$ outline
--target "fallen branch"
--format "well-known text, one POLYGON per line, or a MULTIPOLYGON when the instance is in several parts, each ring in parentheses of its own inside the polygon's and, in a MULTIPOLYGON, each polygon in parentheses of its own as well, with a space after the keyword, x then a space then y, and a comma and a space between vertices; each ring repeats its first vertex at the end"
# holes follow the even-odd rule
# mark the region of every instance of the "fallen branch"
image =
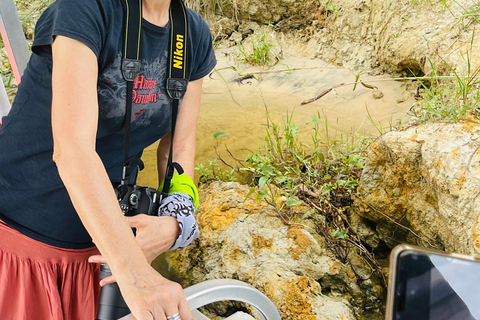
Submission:
POLYGON ((325 90, 321 93, 315 97, 311 99, 306 100, 301 103, 301 105, 303 105, 311 103, 321 98, 330 92, 335 88, 337 88, 346 84, 343 83, 338 85, 337 85, 325 90))
POLYGON ((247 72, 239 73, 239 76, 243 76, 257 74, 266 74, 273 73, 286 72, 302 70, 306 70, 325 69, 338 69, 340 68, 332 67, 295 67, 297 68, 292 68, 273 70, 267 70, 251 72, 247 72))
POLYGON ((360 82, 364 87, 371 89, 379 89, 375 86, 364 83, 361 79, 360 82))

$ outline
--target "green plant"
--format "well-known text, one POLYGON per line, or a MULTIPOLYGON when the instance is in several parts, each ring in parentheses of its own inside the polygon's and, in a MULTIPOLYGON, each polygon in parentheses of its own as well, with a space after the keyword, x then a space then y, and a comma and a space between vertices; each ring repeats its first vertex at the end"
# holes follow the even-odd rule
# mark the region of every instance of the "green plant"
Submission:
POLYGON ((37 21, 41 14, 54 0, 38 0, 34 1, 24 0, 15 0, 15 4, 27 39, 32 40, 33 38, 34 28, 37 21))
MULTIPOLYGON (((304 127, 300 127, 293 122, 293 112, 287 114, 281 124, 273 123, 266 108, 266 127, 265 144, 257 150, 249 153, 243 161, 236 160, 235 172, 227 169, 224 174, 220 171, 217 160, 209 161, 208 165, 199 165, 196 171, 202 175, 201 181, 220 179, 230 180, 235 175, 239 181, 251 185, 247 198, 254 196, 255 201, 265 201, 276 208, 279 216, 286 224, 306 226, 307 219, 314 223, 316 232, 324 236, 327 245, 341 261, 346 262, 351 248, 359 248, 361 253, 372 267, 372 271, 385 286, 385 280, 380 265, 364 246, 358 235, 353 232, 349 225, 348 218, 352 197, 356 190, 364 164, 366 147, 372 141, 358 135, 349 139, 333 137, 328 133, 328 122, 326 117, 323 122, 320 113, 313 114, 311 121, 304 127), (299 130, 310 130, 312 145, 308 145, 298 138, 299 130), (320 130, 323 124, 326 130, 320 130)), ((227 168, 235 168, 224 160, 219 158, 227 168)), ((218 147, 218 139, 225 135, 221 131, 216 138, 218 147)))
POLYGON ((327 0, 327 3, 326 1, 325 6, 326 12, 330 13, 334 15, 338 15, 339 11, 339 10, 335 5, 332 0, 327 0))
POLYGON ((207 159, 208 164, 204 164, 200 163, 194 168, 196 172, 199 177, 199 184, 202 184, 217 180, 224 181, 236 181, 235 173, 235 169, 226 170, 218 163, 219 159, 215 158, 213 159, 207 159))
POLYGON ((449 4, 447 0, 410 0, 411 5, 416 6, 422 8, 428 7, 430 9, 435 11, 449 9, 449 4))
MULTIPOLYGON (((207 159, 208 164, 204 164, 200 163, 194 169, 199 177, 199 183, 203 184, 213 180, 230 181, 236 181, 235 170, 232 166, 228 169, 218 163, 219 158, 215 158, 213 159, 207 159)), ((220 132, 216 132, 213 136, 215 140, 215 144, 214 148, 218 155, 219 138, 220 138, 229 134, 225 132, 221 131, 220 132)))
MULTIPOLYGON (((248 183, 252 186, 250 194, 255 194, 256 200, 267 199, 274 203, 276 194, 283 193, 289 198, 311 196, 318 197, 319 207, 326 200, 338 193, 348 197, 355 191, 363 164, 364 157, 362 151, 365 146, 365 139, 361 138, 357 145, 351 145, 345 141, 331 138, 328 133, 328 122, 325 118, 325 132, 320 133, 321 117, 319 113, 313 115, 312 119, 308 124, 311 135, 312 145, 307 145, 297 137, 301 129, 293 121, 293 112, 285 117, 282 126, 272 122, 267 109, 267 126, 264 146, 246 156, 245 160, 237 163, 235 171, 241 181, 248 183)), ((210 160, 208 165, 198 165, 197 170, 201 177, 201 181, 207 181, 220 178, 222 176, 230 179, 234 176, 231 170, 227 170, 227 174, 221 172, 218 162, 210 160)), ((218 139, 225 134, 221 131, 216 138, 218 148, 218 139)), ((287 206, 292 205, 292 201, 286 203, 287 206)), ((235 168, 231 165, 227 166, 231 169, 235 168)), ((226 165, 226 161, 221 160, 226 165)))
POLYGON ((382 125, 380 121, 378 122, 378 126, 377 124, 371 115, 368 108, 367 104, 365 104, 365 106, 367 113, 367 117, 370 122, 375 128, 380 136, 384 134, 384 130, 382 125))
POLYGON ((271 65, 275 62, 278 57, 273 50, 273 45, 268 41, 266 33, 264 33, 259 37, 254 36, 251 45, 247 47, 243 45, 239 45, 240 58, 247 63, 254 65, 265 66, 271 65))
POLYGON ((419 89, 425 92, 424 93, 411 111, 418 121, 422 122, 443 121, 457 121, 472 117, 478 119, 480 118, 480 90, 478 82, 478 78, 480 71, 480 67, 472 68, 472 51, 475 35, 473 31, 470 46, 470 50, 461 55, 465 62, 465 69, 463 73, 452 67, 444 60, 442 60, 454 75, 452 79, 445 80, 435 75, 436 71, 432 61, 428 59, 432 71, 430 79, 417 79, 420 85, 419 89))
POLYGON ((473 4, 468 7, 463 6, 463 5, 456 0, 452 0, 462 9, 461 17, 462 19, 468 17, 472 18, 475 22, 480 23, 480 4, 477 0, 477 2, 473 1, 473 4))

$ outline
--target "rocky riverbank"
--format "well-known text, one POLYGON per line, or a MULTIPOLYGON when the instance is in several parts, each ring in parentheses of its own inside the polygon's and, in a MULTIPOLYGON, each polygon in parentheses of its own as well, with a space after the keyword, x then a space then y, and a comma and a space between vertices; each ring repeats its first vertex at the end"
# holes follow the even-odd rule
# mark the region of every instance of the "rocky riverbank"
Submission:
MULTIPOLYGON (((202 204, 197 213, 203 234, 194 245, 182 251, 169 253, 165 258, 170 270, 186 285, 213 278, 234 278, 253 284, 267 295, 276 304, 284 319, 383 319, 385 293, 384 280, 388 275, 388 260, 382 260, 396 244, 405 242, 478 256, 478 179, 478 125, 473 118, 453 124, 442 123, 412 126, 401 131, 384 134, 370 146, 358 191, 346 218, 352 228, 350 236, 365 246, 356 248, 353 241, 336 250, 314 222, 307 220, 285 220, 275 207, 248 199, 249 189, 236 183, 213 183, 201 188, 202 204), (369 253, 379 260, 375 266, 368 258, 369 253)), ((217 48, 230 48, 234 46, 252 46, 260 34, 271 44, 277 58, 294 57, 318 59, 349 70, 358 78, 388 73, 401 77, 446 76, 470 76, 480 63, 479 44, 474 35, 479 6, 468 1, 443 1, 439 4, 428 1, 355 1, 329 0, 324 2, 279 0, 266 2, 248 1, 220 3, 215 16, 210 16, 217 48)), ((246 306, 218 305, 206 311, 226 317, 232 310, 249 310, 246 306)), ((294 210, 300 216, 308 210, 304 203, 294 210)), ((410 98, 421 99, 418 83, 410 98)))

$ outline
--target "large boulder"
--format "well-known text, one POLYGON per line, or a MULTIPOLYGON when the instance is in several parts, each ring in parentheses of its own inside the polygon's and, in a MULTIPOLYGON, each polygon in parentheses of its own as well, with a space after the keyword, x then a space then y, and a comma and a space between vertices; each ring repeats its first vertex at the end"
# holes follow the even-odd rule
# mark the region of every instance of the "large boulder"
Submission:
MULTIPOLYGON (((360 280, 358 274, 372 274, 362 259, 351 258, 352 264, 343 264, 326 248, 325 240, 313 230, 314 226, 305 221, 304 225, 295 223, 287 224, 279 215, 275 208, 264 202, 255 202, 247 197, 249 187, 234 183, 225 183, 215 182, 200 189, 201 202, 197 218, 201 232, 199 239, 190 246, 182 250, 168 253, 165 258, 170 268, 185 286, 212 279, 234 278, 251 284, 268 296, 277 307, 282 318, 292 320, 339 319, 357 319, 352 309, 356 308, 358 314, 364 307, 370 310, 372 301, 376 301, 378 306, 383 293, 382 288, 372 277, 360 280), (366 286, 370 287, 366 295, 362 289, 366 286), (355 272, 351 266, 355 265, 355 272)), ((308 210, 300 205, 296 210, 308 210)))
POLYGON ((374 248, 385 242, 390 247, 402 242, 407 242, 423 246, 479 256, 480 246, 480 125, 470 121, 449 124, 441 123, 416 126, 400 132, 391 132, 383 135, 369 149, 366 166, 363 171, 353 211, 363 219, 354 218, 363 223, 363 227, 357 230, 374 248))

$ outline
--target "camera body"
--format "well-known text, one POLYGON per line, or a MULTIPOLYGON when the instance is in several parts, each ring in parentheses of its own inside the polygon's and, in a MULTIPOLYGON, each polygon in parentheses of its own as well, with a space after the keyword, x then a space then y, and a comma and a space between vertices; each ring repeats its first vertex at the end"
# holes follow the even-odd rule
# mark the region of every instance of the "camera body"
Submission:
POLYGON ((161 200, 161 194, 156 190, 152 188, 148 187, 143 187, 135 185, 131 186, 131 185, 128 186, 128 190, 122 198, 121 196, 122 192, 121 191, 122 186, 121 185, 116 188, 116 194, 122 211, 125 216, 132 216, 143 213, 152 216, 157 216, 161 200))

